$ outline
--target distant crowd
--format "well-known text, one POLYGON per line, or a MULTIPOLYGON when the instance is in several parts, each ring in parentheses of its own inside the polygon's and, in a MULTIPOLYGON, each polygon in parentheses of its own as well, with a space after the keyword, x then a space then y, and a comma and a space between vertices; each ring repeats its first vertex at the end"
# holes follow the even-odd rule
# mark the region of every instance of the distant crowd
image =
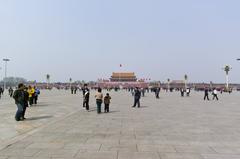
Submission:
MULTIPOLYGON (((23 83, 19 84, 15 91, 14 91, 12 87, 9 87, 8 92, 9 96, 15 100, 15 103, 17 107, 17 111, 15 115, 15 120, 18 121, 26 120, 25 115, 27 107, 30 107, 37 104, 38 98, 40 94, 40 90, 36 87, 31 85, 27 86, 26 87, 23 83)), ((126 91, 130 92, 134 99, 132 107, 134 108, 137 107, 139 108, 141 106, 140 101, 142 97, 145 97, 145 93, 153 92, 155 95, 156 99, 160 99, 160 93, 162 88, 160 87, 154 87, 150 89, 148 88, 140 88, 136 87, 134 88, 130 87, 132 88, 125 88, 126 91)), ((101 88, 94 88, 96 91, 95 97, 96 103, 97 112, 98 114, 102 113, 102 104, 104 104, 104 113, 108 113, 110 108, 111 98, 110 94, 108 93, 104 96, 101 88)), ((81 90, 83 94, 83 108, 87 110, 85 111, 90 111, 89 107, 90 93, 90 89, 89 89, 87 84, 86 84, 81 88, 75 86, 71 87, 70 86, 71 92, 71 94, 77 94, 77 90, 81 90)), ((218 94, 224 92, 220 90, 220 91, 216 88, 210 89, 206 87, 203 92, 204 92, 204 96, 203 99, 209 101, 210 99, 209 95, 212 94, 212 100, 219 100, 218 94)), ((178 89, 174 89, 180 92, 181 97, 190 97, 191 92, 191 88, 182 88, 178 89)), ((108 88, 106 89, 109 93, 112 90, 113 90, 117 91, 121 89, 116 87, 114 88, 108 88)), ((2 98, 1 97, 4 93, 4 89, 0 86, 0 99, 2 98)), ((171 89, 163 89, 164 91, 168 91, 173 92, 173 90, 171 89)), ((231 91, 228 92, 231 93, 231 91)))

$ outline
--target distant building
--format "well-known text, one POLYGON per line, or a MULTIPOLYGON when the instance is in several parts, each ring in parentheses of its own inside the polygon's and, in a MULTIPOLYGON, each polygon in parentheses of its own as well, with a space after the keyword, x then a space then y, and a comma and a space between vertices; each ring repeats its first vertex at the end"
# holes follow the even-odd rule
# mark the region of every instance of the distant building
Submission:
POLYGON ((113 72, 112 75, 109 80, 98 80, 97 87, 106 88, 132 88, 137 87, 142 88, 146 88, 148 87, 148 83, 143 80, 138 80, 134 72, 113 72))
POLYGON ((136 76, 134 72, 113 72, 111 77, 110 80, 112 82, 136 82, 137 80, 136 76))

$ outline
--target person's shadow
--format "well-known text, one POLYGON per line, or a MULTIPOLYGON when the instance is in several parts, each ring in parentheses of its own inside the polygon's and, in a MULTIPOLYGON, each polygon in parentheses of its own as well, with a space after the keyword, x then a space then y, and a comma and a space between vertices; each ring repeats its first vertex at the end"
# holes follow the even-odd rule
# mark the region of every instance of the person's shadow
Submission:
POLYGON ((26 119, 26 121, 30 121, 37 120, 46 119, 54 117, 52 116, 40 116, 38 117, 31 117, 26 119))
POLYGON ((140 106, 140 108, 147 108, 149 106, 140 106))

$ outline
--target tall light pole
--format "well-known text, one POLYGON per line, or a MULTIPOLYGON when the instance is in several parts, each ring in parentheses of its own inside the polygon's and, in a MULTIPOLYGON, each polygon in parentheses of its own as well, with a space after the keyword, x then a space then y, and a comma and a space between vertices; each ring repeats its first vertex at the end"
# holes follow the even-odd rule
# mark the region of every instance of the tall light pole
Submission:
POLYGON ((10 59, 6 59, 8 58, 2 60, 5 62, 5 74, 4 85, 4 89, 6 89, 6 85, 7 71, 7 63, 8 61, 9 63, 10 59))
POLYGON ((185 85, 185 89, 187 89, 187 87, 188 75, 186 73, 184 76, 185 85))
POLYGON ((170 79, 169 78, 167 79, 168 85, 168 91, 170 91, 170 79))
POLYGON ((225 71, 226 75, 226 89, 229 90, 229 73, 232 68, 228 65, 224 65, 226 66, 222 69, 225 71))
POLYGON ((47 89, 49 89, 50 79, 50 75, 48 74, 46 75, 47 85, 47 89))
POLYGON ((72 78, 69 79, 70 85, 70 90, 72 86, 72 78))

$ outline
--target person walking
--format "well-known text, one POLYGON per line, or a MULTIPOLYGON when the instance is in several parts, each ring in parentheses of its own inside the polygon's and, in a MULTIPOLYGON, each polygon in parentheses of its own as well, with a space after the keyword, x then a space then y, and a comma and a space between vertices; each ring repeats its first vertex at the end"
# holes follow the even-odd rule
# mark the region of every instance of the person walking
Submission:
POLYGON ((98 88, 98 90, 95 96, 96 100, 97 108, 97 113, 100 114, 101 112, 101 107, 103 99, 102 89, 100 88, 98 88))
POLYGON ((206 100, 206 98, 209 102, 209 89, 207 88, 205 88, 204 93, 204 100, 206 100))
POLYGON ((15 116, 15 120, 18 121, 23 120, 22 116, 23 116, 24 99, 24 86, 22 83, 18 85, 18 88, 14 93, 13 97, 15 101, 15 103, 17 106, 17 111, 15 116))
POLYGON ((140 92, 138 87, 136 87, 134 97, 134 105, 131 107, 136 107, 137 104, 139 109, 140 105, 141 92, 140 92))
POLYGON ((107 113, 109 112, 109 107, 111 98, 108 92, 104 98, 104 102, 105 106, 104 112, 107 113))
POLYGON ((218 98, 218 92, 216 88, 213 90, 213 99, 214 101, 216 97, 216 100, 220 100, 218 98))

